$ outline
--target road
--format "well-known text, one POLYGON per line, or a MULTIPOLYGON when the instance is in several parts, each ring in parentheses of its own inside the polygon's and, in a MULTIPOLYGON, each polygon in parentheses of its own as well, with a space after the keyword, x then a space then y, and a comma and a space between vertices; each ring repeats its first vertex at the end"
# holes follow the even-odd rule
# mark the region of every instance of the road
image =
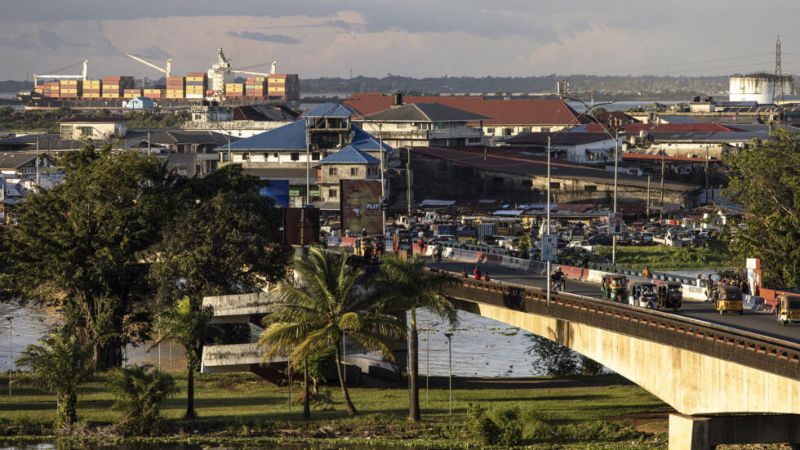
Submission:
MULTIPOLYGON (((745 311, 743 315, 733 314, 720 315, 714 308, 712 303, 684 301, 683 307, 676 315, 697 319, 793 342, 800 343, 800 325, 781 326, 775 319, 775 315, 745 311)), ((482 265, 480 270, 488 270, 491 279, 501 281, 511 282, 546 289, 545 277, 506 268, 482 265)), ((568 279, 565 292, 597 298, 600 298, 600 285, 568 279)), ((461 274, 465 270, 471 274, 475 264, 453 262, 431 263, 429 266, 461 274)))

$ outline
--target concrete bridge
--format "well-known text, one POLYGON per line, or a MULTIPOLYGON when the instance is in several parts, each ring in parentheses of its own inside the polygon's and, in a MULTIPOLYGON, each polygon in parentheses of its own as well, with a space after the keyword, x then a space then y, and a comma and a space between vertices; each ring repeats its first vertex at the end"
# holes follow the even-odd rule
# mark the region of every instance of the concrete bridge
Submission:
POLYGON ((786 442, 800 445, 800 344, 680 316, 569 294, 551 296, 549 305, 543 290, 522 285, 496 282, 478 282, 466 279, 448 293, 459 309, 509 324, 560 343, 603 364, 661 399, 680 413, 670 415, 669 436, 671 450, 705 450, 724 443, 786 442))

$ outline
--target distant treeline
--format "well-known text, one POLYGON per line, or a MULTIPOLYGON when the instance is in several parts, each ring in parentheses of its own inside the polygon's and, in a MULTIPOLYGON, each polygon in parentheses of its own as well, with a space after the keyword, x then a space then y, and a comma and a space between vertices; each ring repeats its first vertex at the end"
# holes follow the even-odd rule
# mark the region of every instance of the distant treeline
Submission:
POLYGON ((447 77, 415 78, 391 75, 381 78, 366 77, 301 79, 301 90, 304 94, 346 92, 396 92, 435 93, 555 93, 557 80, 566 79, 570 82, 570 92, 590 95, 592 90, 597 97, 622 95, 630 97, 645 95, 649 96, 678 95, 720 95, 728 90, 728 76, 687 77, 681 76, 617 76, 571 75, 567 76, 555 75, 519 77, 447 77))
POLYGON ((24 81, 7 80, 3 81, 0 81, 0 92, 15 92, 33 89, 33 83, 29 81, 24 81))

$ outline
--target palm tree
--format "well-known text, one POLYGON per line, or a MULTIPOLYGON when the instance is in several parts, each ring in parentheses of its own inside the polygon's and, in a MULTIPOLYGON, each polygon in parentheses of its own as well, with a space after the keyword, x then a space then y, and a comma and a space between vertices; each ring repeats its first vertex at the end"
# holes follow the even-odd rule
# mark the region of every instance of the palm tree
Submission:
POLYGON ((413 259, 403 260, 392 254, 384 258, 378 280, 389 310, 400 311, 410 310, 411 317, 408 338, 409 365, 408 369, 409 389, 409 420, 420 421, 418 374, 418 355, 417 308, 426 308, 453 325, 457 324, 457 316, 455 307, 443 294, 446 289, 456 284, 458 280, 445 272, 426 270, 424 260, 415 255, 413 259))
POLYGON ((289 360, 300 364, 308 358, 333 348, 339 381, 349 416, 357 415, 344 379, 341 346, 345 335, 367 350, 380 350, 388 357, 393 357, 389 344, 403 334, 403 324, 395 317, 380 310, 380 304, 375 297, 375 290, 364 284, 363 271, 348 267, 346 255, 327 252, 319 248, 311 248, 307 257, 296 257, 294 269, 299 277, 299 284, 284 279, 277 287, 278 299, 264 320, 266 329, 259 339, 259 345, 265 349, 265 359, 280 355, 288 356, 289 360))
POLYGON ((149 365, 141 366, 135 366, 116 368, 109 374, 108 385, 110 391, 115 399, 113 408, 121 412, 122 416, 120 423, 128 431, 138 434, 151 434, 155 432, 160 418, 160 405, 167 397, 179 391, 172 376, 149 365))
POLYGON ((209 306, 203 307, 193 304, 189 297, 183 297, 172 307, 158 314, 155 320, 154 327, 157 337, 153 347, 166 340, 176 342, 184 347, 187 364, 187 405, 185 419, 194 419, 196 415, 194 407, 194 375, 200 368, 203 345, 213 339, 218 330, 210 323, 214 315, 213 307, 209 306))
POLYGON ((69 428, 77 419, 76 405, 77 401, 77 387, 92 372, 91 350, 88 346, 81 342, 76 335, 51 334, 38 341, 41 343, 28 346, 23 352, 17 362, 20 366, 30 368, 34 380, 42 389, 55 394, 57 411, 56 416, 56 428, 64 427, 69 428))

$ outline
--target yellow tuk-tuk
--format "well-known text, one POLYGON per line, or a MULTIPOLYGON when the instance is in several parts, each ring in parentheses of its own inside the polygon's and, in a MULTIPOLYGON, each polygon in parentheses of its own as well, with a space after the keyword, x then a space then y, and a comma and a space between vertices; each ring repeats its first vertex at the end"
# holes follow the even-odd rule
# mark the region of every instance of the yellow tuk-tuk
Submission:
POLYGON ((778 296, 777 297, 776 312, 777 320, 784 326, 785 326, 794 322, 800 322, 800 296, 783 294, 778 296))
POLYGON ((740 287, 725 285, 723 286, 718 286, 716 290, 715 308, 721 315, 729 311, 734 312, 738 312, 740 315, 743 314, 743 303, 742 290, 740 287))
POLYGON ((618 302, 624 302, 627 298, 627 288, 628 280, 626 276, 622 275, 610 274, 612 275, 604 275, 602 279, 601 288, 603 298, 618 302))
POLYGON ((671 309, 676 312, 677 312, 682 305, 682 285, 678 282, 657 282, 657 296, 658 298, 657 309, 671 309))

